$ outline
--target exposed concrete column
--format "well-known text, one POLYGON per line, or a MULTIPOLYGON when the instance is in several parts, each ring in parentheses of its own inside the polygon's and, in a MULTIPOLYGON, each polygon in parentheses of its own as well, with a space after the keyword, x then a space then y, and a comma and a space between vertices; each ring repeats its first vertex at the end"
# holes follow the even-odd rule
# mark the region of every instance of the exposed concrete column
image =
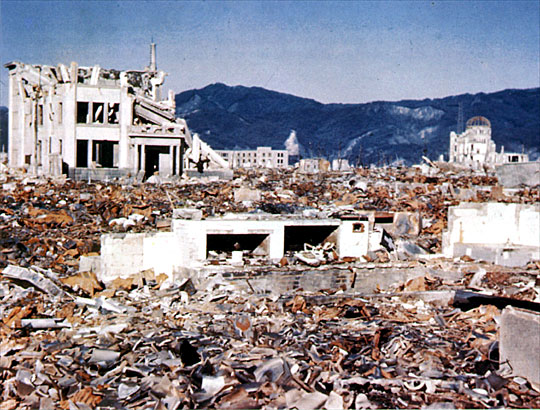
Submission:
POLYGON ((93 149, 93 140, 90 140, 89 138, 87 145, 87 167, 90 168, 92 167, 93 149))
POLYGON ((139 171, 138 167, 139 161, 139 145, 138 143, 134 143, 133 146, 133 151, 132 156, 134 175, 139 171))
POLYGON ((281 259, 284 255, 284 246, 285 232, 284 234, 285 226, 282 224, 276 224, 273 232, 269 234, 269 238, 268 255, 270 259, 281 259))
POLYGON ((157 69, 156 47, 156 44, 152 42, 151 44, 150 61, 150 71, 156 71, 157 69))
POLYGON ((141 162, 140 160, 141 166, 141 170, 145 171, 145 167, 146 151, 146 146, 145 144, 141 144, 141 162))
POLYGON ((119 168, 128 168, 134 171, 136 168, 136 164, 131 164, 129 160, 130 158, 129 152, 130 148, 129 141, 129 128, 133 122, 132 111, 133 100, 127 93, 127 87, 122 87, 120 98, 120 126, 119 149, 120 154, 119 163, 119 168))
POLYGON ((74 168, 76 165, 76 153, 77 129, 76 125, 77 107, 77 67, 76 63, 72 63, 72 67, 70 77, 70 83, 66 85, 66 93, 63 99, 63 108, 64 112, 63 119, 63 125, 65 132, 63 139, 63 152, 62 157, 63 161, 67 163, 70 168, 74 168))
POLYGON ((17 103, 15 101, 14 90, 16 83, 20 81, 17 75, 10 71, 9 80, 9 96, 8 125, 9 142, 8 147, 8 162, 11 167, 18 167, 24 165, 24 143, 25 139, 24 130, 25 130, 24 123, 25 115, 23 94, 20 94, 17 103), (14 106, 17 106, 18 124, 18 135, 14 135, 15 126, 14 117, 14 106))
POLYGON ((173 146, 169 146, 169 168, 171 175, 174 174, 175 174, 175 170, 173 169, 174 165, 174 160, 173 156, 174 152, 173 146))
POLYGON ((180 141, 180 145, 178 151, 178 175, 181 177, 184 171, 184 159, 185 143, 185 139, 181 137, 180 141))

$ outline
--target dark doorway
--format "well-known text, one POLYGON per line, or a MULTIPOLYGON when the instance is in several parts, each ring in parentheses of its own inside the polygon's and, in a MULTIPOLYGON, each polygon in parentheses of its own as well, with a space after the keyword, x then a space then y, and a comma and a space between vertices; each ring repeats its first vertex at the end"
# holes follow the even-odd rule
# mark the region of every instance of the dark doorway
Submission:
POLYGON ((114 148, 118 143, 110 141, 93 141, 93 145, 92 160, 102 167, 107 168, 111 168, 115 167, 114 160, 114 148))
POLYGON ((320 225, 310 226, 297 225, 293 226, 285 226, 285 242, 284 247, 286 252, 291 251, 300 251, 304 250, 304 244, 307 243, 316 246, 324 242, 338 227, 333 225, 320 225))
POLYGON ((145 146, 145 180, 151 176, 156 172, 159 171, 159 154, 169 154, 170 151, 168 146, 145 146))
POLYGON ((88 166, 88 140, 77 140, 76 166, 77 167, 83 168, 87 168, 88 166))

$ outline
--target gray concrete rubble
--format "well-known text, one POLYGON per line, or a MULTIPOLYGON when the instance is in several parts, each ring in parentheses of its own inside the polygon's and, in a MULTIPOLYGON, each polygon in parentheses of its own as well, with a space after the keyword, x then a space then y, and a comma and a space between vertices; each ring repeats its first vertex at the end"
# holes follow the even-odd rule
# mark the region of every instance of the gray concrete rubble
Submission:
POLYGON ((538 388, 540 387, 540 313, 510 307, 506 307, 502 312, 500 330, 500 362, 509 364, 514 374, 526 378, 538 388))
MULTIPOLYGON (((416 168, 353 169, 348 173, 325 171, 310 172, 288 169, 235 169, 229 181, 206 176, 176 178, 120 178, 111 182, 81 181, 62 176, 37 176, 20 169, 0 168, 0 348, 1 409, 119 409, 260 408, 540 408, 536 357, 531 351, 537 340, 540 303, 540 264, 536 239, 540 195, 537 187, 504 188, 493 174, 429 164, 429 172, 416 168)), ((139 113, 151 118, 150 103, 139 113)))

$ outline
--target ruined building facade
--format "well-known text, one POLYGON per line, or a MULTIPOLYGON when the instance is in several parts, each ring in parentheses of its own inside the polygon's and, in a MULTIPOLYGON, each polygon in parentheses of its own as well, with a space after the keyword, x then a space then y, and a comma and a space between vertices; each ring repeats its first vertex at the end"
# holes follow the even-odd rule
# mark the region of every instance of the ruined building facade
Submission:
POLYGON ((492 166, 512 162, 528 162, 528 155, 521 153, 505 153, 503 146, 500 153, 496 153, 496 146, 494 142, 491 138, 491 122, 485 117, 478 116, 467 120, 466 129, 462 134, 456 134, 453 130, 450 134, 450 143, 449 162, 454 163, 458 163, 474 169, 480 169, 485 166, 492 166))
POLYGON ((241 168, 271 168, 275 169, 288 167, 289 163, 289 154, 287 150, 274 150, 270 147, 257 147, 257 150, 215 150, 227 161, 232 169, 241 168))
POLYGON ((32 65, 14 61, 4 65, 9 71, 9 143, 8 160, 11 167, 26 167, 36 173, 44 175, 55 175, 69 172, 70 176, 83 178, 104 176, 113 177, 131 174, 144 174, 148 177, 156 172, 166 175, 180 175, 186 167, 193 167, 199 162, 218 162, 218 166, 226 167, 227 163, 196 137, 192 137, 185 121, 175 117, 174 95, 170 90, 166 99, 162 99, 162 86, 166 73, 156 69, 155 45, 151 44, 151 64, 143 70, 131 70, 121 71, 101 68, 97 65, 90 67, 82 67, 72 62, 70 66, 60 64, 56 66, 32 65))

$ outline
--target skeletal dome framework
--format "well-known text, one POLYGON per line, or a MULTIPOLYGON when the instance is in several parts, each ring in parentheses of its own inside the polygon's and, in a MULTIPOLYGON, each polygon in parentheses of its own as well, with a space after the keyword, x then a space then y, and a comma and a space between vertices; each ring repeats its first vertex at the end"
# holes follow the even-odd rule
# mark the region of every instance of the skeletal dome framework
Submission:
POLYGON ((479 126, 491 128, 491 124, 489 120, 486 118, 482 116, 476 116, 469 119, 466 124, 466 128, 468 129, 479 126))

